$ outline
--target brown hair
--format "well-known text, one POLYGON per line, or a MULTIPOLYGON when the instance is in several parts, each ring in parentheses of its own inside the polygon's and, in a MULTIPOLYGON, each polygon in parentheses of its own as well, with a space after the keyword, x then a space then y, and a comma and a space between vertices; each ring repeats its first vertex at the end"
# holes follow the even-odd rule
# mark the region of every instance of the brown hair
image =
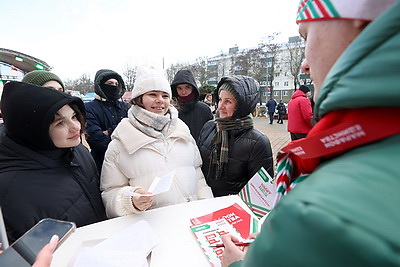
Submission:
POLYGON ((81 125, 81 129, 80 132, 82 135, 85 131, 86 127, 86 118, 84 113, 79 109, 77 104, 73 102, 72 102, 68 104, 74 111, 76 114, 76 116, 81 125))
POLYGON ((130 102, 133 105, 137 105, 143 108, 144 108, 142 100, 142 96, 144 95, 140 95, 140 96, 131 99, 130 102))

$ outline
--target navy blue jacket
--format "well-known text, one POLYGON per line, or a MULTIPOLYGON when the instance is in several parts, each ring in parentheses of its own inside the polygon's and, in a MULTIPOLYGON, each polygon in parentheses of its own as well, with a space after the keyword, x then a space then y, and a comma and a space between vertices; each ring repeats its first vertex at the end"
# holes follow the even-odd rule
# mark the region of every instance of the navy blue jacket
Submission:
POLYGON ((87 141, 91 149, 91 153, 96 163, 98 170, 100 174, 104 158, 104 155, 111 140, 111 135, 114 130, 123 117, 127 117, 127 106, 124 102, 118 101, 119 102, 103 101, 95 99, 94 100, 85 104, 87 125, 86 127, 87 141), (102 132, 108 130, 109 135, 106 135, 102 132))
POLYGON ((123 117, 127 117, 128 106, 124 102, 111 100, 107 96, 106 92, 102 90, 102 85, 107 80, 111 78, 118 80, 118 93, 117 98, 120 98, 126 90, 124 81, 120 75, 114 71, 107 69, 101 69, 96 72, 94 83, 95 99, 90 102, 85 104, 87 125, 86 128, 86 133, 88 134, 87 141, 91 149, 91 153, 95 161, 99 174, 101 171, 105 152, 111 140, 111 135, 114 130, 123 117), (103 131, 108 131, 108 135, 104 135, 103 131))
POLYGON ((269 113, 275 113, 275 111, 277 104, 275 100, 273 99, 269 99, 266 104, 268 114, 269 113))

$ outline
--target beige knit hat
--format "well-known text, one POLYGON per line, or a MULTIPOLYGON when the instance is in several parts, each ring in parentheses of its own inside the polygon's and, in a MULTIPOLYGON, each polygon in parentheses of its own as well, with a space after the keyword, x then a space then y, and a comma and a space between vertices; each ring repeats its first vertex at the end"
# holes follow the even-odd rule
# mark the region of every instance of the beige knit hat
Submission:
POLYGON ((171 88, 169 83, 162 71, 152 66, 142 66, 138 67, 135 81, 134 86, 132 93, 132 99, 142 95, 150 91, 160 91, 168 93, 171 98, 171 88))

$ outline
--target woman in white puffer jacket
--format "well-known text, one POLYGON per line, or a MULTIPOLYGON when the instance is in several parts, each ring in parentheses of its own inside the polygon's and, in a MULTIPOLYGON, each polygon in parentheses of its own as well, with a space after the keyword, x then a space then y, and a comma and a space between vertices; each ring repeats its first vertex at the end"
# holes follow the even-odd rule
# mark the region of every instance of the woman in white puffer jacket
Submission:
POLYGON ((171 91, 170 86, 162 72, 152 67, 142 67, 138 70, 131 101, 132 105, 128 113, 128 118, 123 119, 112 134, 112 140, 106 152, 101 175, 101 188, 103 201, 109 218, 131 214, 150 209, 207 198, 213 197, 211 190, 206 183, 201 169, 202 161, 196 144, 190 133, 189 129, 184 122, 179 119, 177 110, 170 103, 171 91), (132 196, 126 193, 133 192, 143 194, 150 193, 146 191, 156 177, 162 177, 171 172, 175 174, 169 191, 153 196, 132 196))

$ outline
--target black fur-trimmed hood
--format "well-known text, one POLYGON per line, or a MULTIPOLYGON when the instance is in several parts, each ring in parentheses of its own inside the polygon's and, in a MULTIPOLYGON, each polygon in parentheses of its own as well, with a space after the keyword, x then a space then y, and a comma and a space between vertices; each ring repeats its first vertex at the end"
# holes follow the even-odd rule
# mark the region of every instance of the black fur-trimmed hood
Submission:
POLYGON ((218 93, 219 89, 223 83, 227 83, 231 84, 235 91, 238 93, 239 97, 236 108, 231 118, 240 118, 248 115, 253 112, 259 100, 259 86, 258 82, 251 77, 238 75, 234 75, 236 76, 223 77, 219 82, 214 92, 214 99, 219 99, 218 93))

